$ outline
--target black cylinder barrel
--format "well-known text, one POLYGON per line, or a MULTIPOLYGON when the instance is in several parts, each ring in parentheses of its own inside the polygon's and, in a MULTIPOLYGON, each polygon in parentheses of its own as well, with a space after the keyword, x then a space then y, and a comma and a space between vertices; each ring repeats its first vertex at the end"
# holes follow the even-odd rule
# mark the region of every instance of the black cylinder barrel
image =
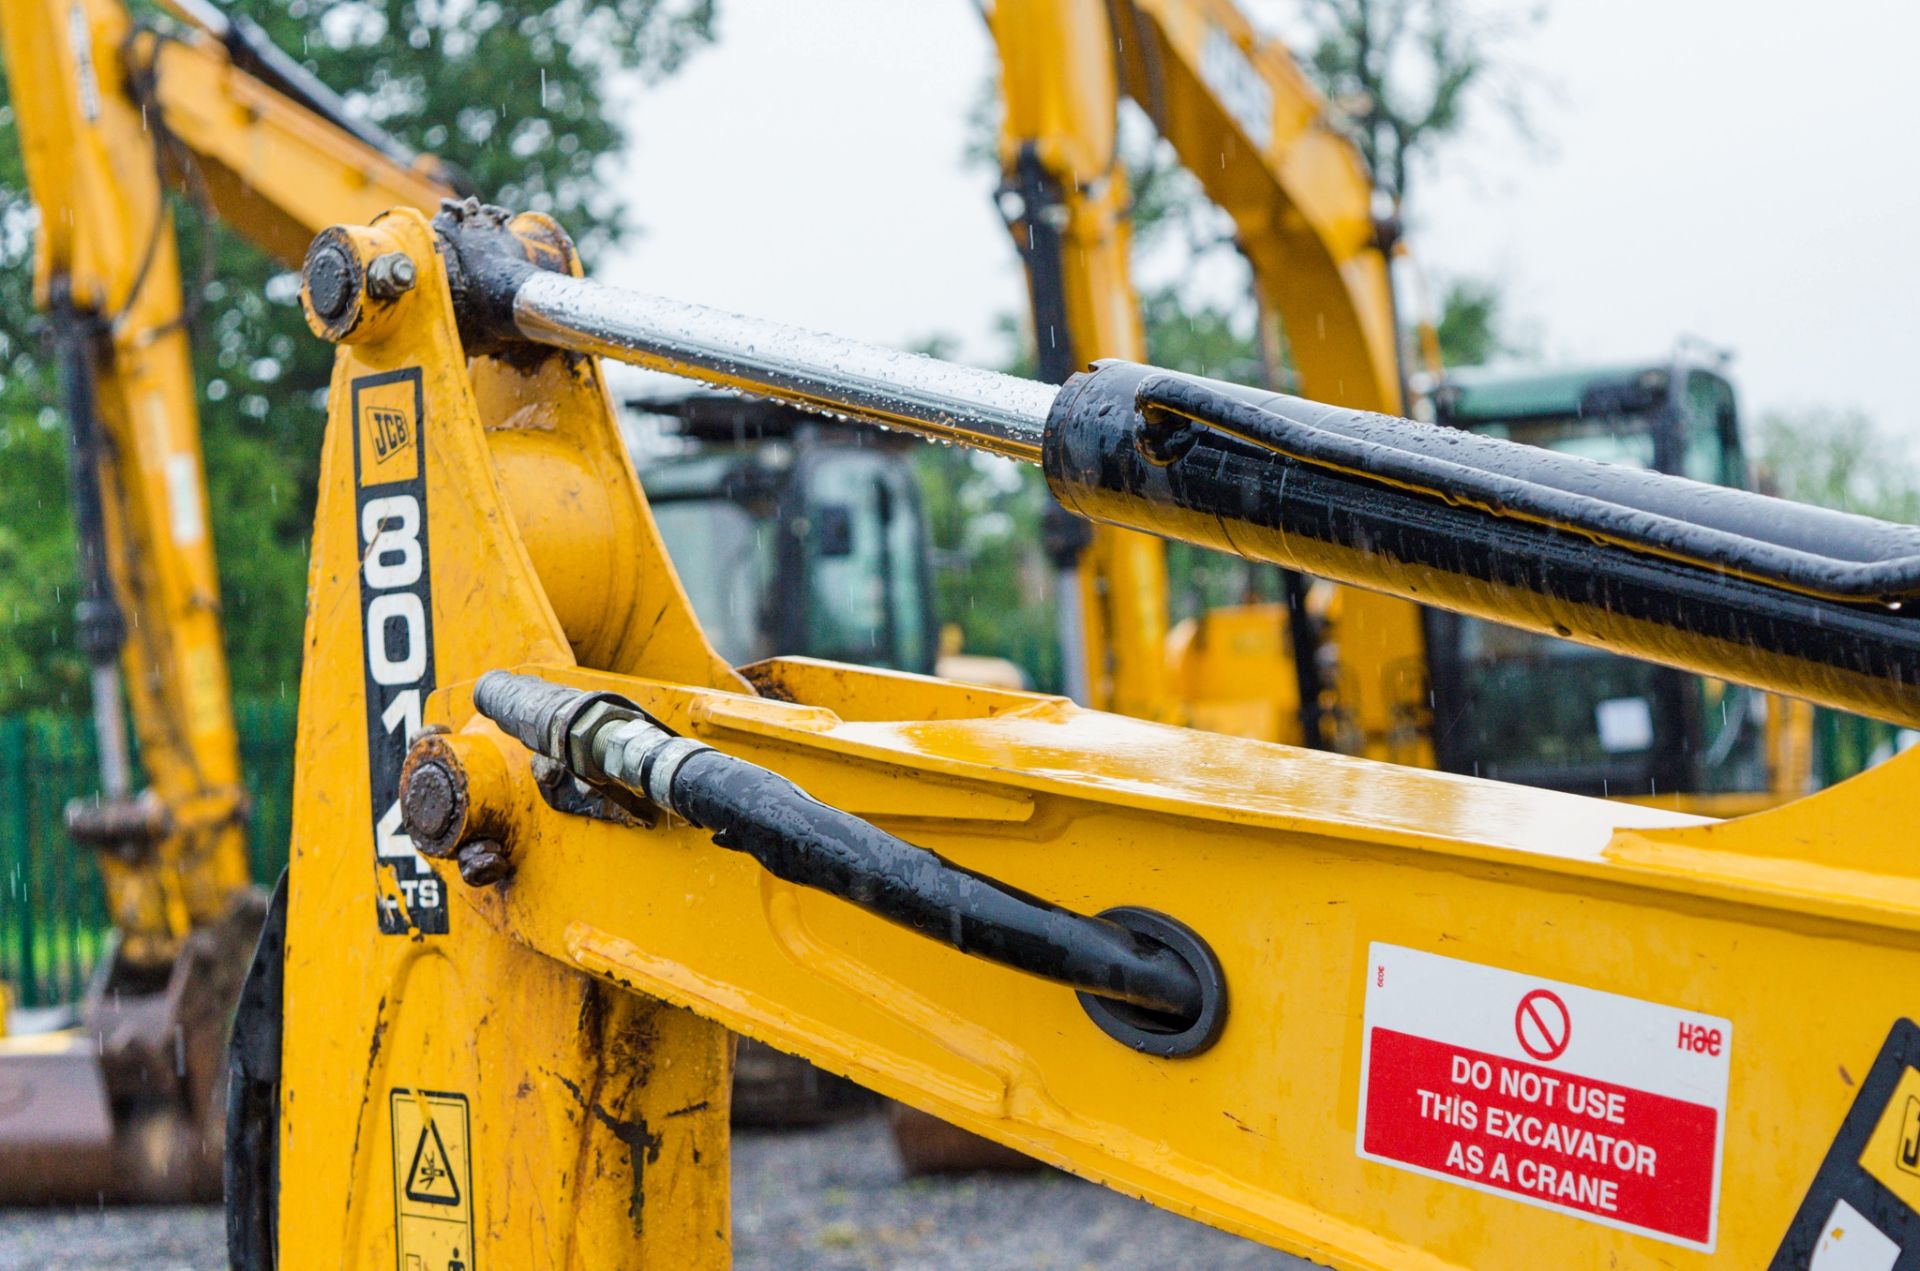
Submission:
POLYGON ((1104 363, 1065 386, 1048 421, 1042 462, 1055 499, 1081 516, 1233 553, 1485 619, 1910 725, 1920 725, 1920 623, 1915 616, 1920 530, 1583 459, 1499 440, 1122 363, 1104 363))

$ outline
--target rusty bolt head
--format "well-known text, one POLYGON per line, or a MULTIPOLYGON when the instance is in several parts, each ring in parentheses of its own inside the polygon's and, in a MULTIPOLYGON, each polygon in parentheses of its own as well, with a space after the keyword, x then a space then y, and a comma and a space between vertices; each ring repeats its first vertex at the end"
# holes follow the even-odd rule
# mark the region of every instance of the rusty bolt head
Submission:
POLYGON ((413 768, 405 781, 402 804, 402 824, 408 834, 417 841, 441 840, 452 828, 459 810, 460 791, 453 775, 442 762, 430 760, 413 768))
POLYGON ((462 879, 469 885, 476 887, 489 886, 502 880, 510 872, 511 862, 504 845, 495 840, 481 839, 463 845, 458 851, 457 860, 462 879))
POLYGON ((400 252, 388 252, 371 261, 367 270, 367 292, 376 299, 388 301, 396 299, 414 286, 417 279, 416 266, 410 257, 400 252))

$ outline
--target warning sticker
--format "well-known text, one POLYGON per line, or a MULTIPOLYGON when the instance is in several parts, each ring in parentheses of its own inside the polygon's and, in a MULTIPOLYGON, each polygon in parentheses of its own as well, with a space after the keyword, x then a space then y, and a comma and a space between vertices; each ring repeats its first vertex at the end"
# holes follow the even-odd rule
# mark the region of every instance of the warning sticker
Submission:
POLYGON ((474 1271, 468 1103, 461 1094, 395 1088, 391 1093, 393 1174, 394 1178, 397 1271, 474 1271))
POLYGON ((1715 1241, 1732 1027, 1725 1019, 1377 942, 1369 950, 1357 1151, 1369 1159, 1709 1252, 1715 1241))
POLYGON ((1872 1065, 1770 1264, 1773 1271, 1914 1271, 1920 1267, 1920 1029, 1910 1019, 1897 1020, 1872 1065))

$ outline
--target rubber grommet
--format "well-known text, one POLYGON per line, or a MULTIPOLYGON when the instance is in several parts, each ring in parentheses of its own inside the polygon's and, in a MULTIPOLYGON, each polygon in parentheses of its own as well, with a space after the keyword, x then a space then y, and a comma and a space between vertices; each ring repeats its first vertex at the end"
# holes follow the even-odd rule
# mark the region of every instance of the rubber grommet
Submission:
POLYGON ((1172 949, 1194 972, 1202 991, 1201 1010, 1192 1021, 1183 1021, 1122 1002, 1079 991, 1075 994, 1089 1017, 1106 1035, 1142 1053, 1169 1058, 1190 1057, 1204 1052, 1217 1041, 1227 1019, 1228 1001, 1224 972, 1209 946, 1191 929, 1171 917, 1143 908, 1127 906, 1107 910, 1098 916, 1172 949))

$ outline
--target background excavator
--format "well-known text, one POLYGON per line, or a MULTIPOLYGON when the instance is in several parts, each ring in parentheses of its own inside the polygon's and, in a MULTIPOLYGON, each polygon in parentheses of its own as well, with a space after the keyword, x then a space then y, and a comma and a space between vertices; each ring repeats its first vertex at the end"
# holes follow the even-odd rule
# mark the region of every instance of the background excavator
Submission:
MULTIPOLYGON (((1001 65, 1001 205, 1027 269, 1041 379, 1057 382, 1098 357, 1144 357, 1145 342, 1130 260, 1131 198, 1119 152, 1119 109, 1123 96, 1136 103, 1207 193, 1232 219, 1263 310, 1281 325, 1302 391, 1357 408, 1398 411, 1403 398, 1389 260, 1396 231, 1374 216, 1374 186, 1357 149, 1331 125, 1327 106, 1281 44, 1263 39, 1228 0, 1017 0, 993 6, 990 22, 1001 65)), ((1150 719, 1233 722, 1225 711, 1197 720, 1176 691, 1167 660, 1168 601, 1164 547, 1152 539, 1100 526, 1088 530, 1055 516, 1053 542, 1069 693, 1090 705, 1150 719)), ((1282 655, 1261 679, 1276 687, 1254 700, 1258 721, 1272 738, 1321 745, 1320 728, 1303 730, 1303 713, 1320 709, 1319 658, 1282 655)), ((1396 666, 1416 647, 1417 613, 1403 604, 1351 599, 1356 647, 1343 651, 1354 664, 1396 666)), ((1403 707, 1369 677, 1355 678, 1345 705, 1364 737, 1361 749, 1377 757, 1420 758, 1425 752, 1401 744, 1403 707)), ((1305 582, 1293 580, 1294 605, 1305 613, 1305 582)))
POLYGON ((166 193, 170 185, 286 263, 296 265, 315 231, 343 215, 370 216, 395 204, 430 210, 458 184, 441 166, 348 114, 338 98, 246 21, 194 0, 171 0, 167 27, 138 20, 117 0, 6 0, 0 14, 9 85, 33 200, 42 211, 36 243, 36 296, 47 311, 59 357, 83 591, 77 633, 90 664, 101 795, 68 810, 70 836, 96 851, 115 934, 70 1028, 0 1041, 0 1071, 19 1096, 0 1106, 0 1202, 217 1196, 219 1184, 221 1049, 239 980, 265 901, 249 877, 245 797, 227 672, 179 256, 166 193), (125 719, 130 715, 147 786, 136 793, 125 719))
MULTIPOLYGON (((1536 636, 1519 636, 1383 596, 1281 573, 1278 602, 1209 608, 1171 628, 1165 550, 1151 539, 1111 527, 1079 525, 1056 511, 1051 520, 1070 694, 1090 705, 1139 717, 1593 794, 1648 798, 1715 814, 1774 803, 1810 788, 1811 707, 1536 636), (1543 718, 1535 694, 1579 681, 1543 718)), ((1123 97, 1140 107, 1209 198, 1227 214, 1251 271, 1261 323, 1278 322, 1290 386, 1320 401, 1401 414, 1409 408, 1391 263, 1403 245, 1361 157, 1283 45, 1263 37, 1229 0, 1015 0, 994 5, 990 20, 1002 67, 1001 205, 1027 269, 1040 378, 1057 382, 1098 357, 1142 358, 1145 345, 1129 250, 1130 197, 1119 153, 1118 110, 1123 97)), ((1712 366, 1684 362, 1553 376, 1437 375, 1436 416, 1446 425, 1738 487, 1750 487, 1731 384, 1712 366)))

